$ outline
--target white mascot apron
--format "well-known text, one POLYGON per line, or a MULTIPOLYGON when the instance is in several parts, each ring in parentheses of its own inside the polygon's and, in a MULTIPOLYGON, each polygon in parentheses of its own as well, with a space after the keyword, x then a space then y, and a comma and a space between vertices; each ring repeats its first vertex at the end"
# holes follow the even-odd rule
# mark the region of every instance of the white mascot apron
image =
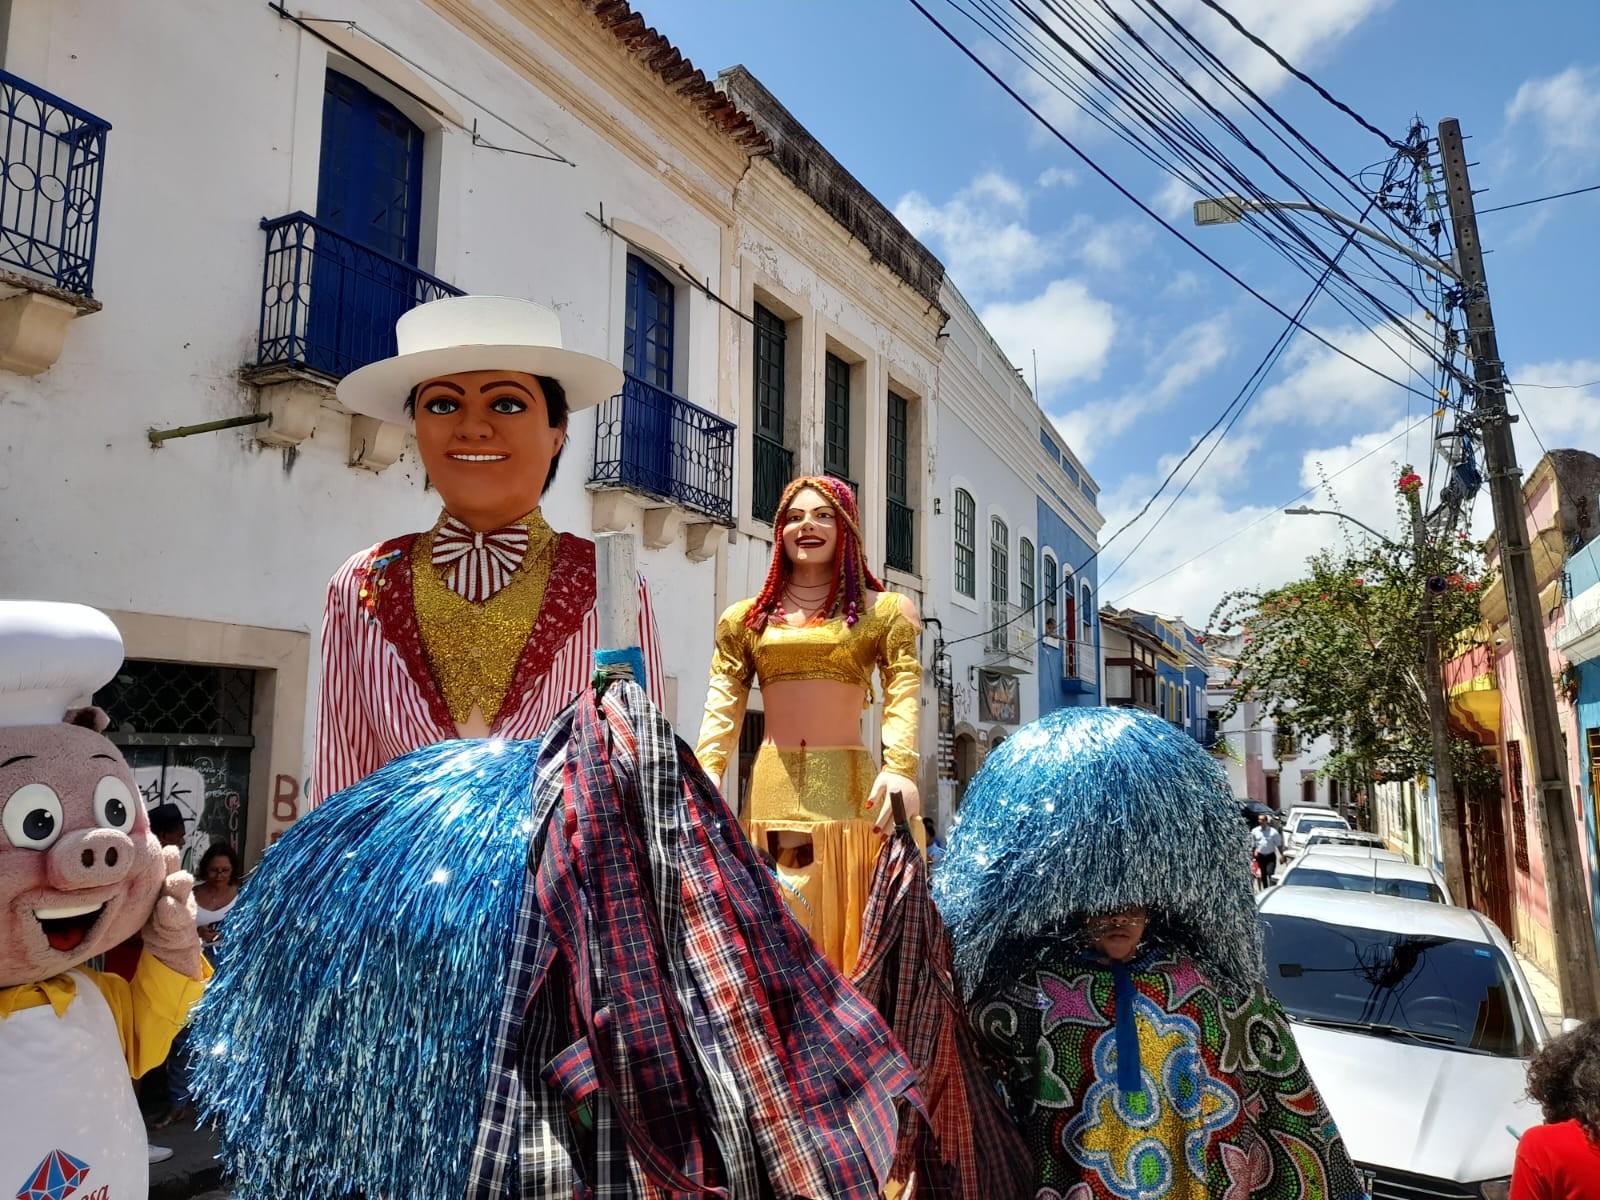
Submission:
POLYGON ((62 1017, 48 1003, 17 1011, 0 1021, 0 1197, 35 1200, 146 1200, 149 1174, 145 1132, 110 1008, 94 983, 79 971, 72 971, 77 993, 62 1017))

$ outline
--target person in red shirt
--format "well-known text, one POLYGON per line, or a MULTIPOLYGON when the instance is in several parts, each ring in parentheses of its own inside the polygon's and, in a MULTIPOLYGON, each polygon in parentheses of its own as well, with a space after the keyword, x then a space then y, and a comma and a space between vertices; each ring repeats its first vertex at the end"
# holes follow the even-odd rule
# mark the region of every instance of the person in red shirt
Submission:
POLYGON ((1510 1200, 1600 1200, 1600 1020, 1593 1020, 1549 1042, 1535 1057, 1528 1072, 1528 1094, 1542 1106, 1545 1124, 1529 1129, 1519 1141, 1510 1188, 1510 1200))

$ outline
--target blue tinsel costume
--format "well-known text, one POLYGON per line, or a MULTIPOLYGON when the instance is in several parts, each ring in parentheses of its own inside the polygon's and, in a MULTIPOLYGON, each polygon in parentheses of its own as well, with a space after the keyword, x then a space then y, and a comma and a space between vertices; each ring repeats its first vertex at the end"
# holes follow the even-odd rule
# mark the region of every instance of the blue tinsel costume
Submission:
POLYGON ((1045 1200, 1358 1200, 1366 1193, 1299 1056, 1289 1023, 1263 987, 1261 950, 1242 826, 1224 773, 1196 743, 1166 721, 1135 709, 1062 709, 1018 731, 987 759, 967 795, 935 884, 974 1023, 996 1060, 1033 1158, 1035 1195, 1045 1200), (1144 944, 1128 962, 1112 962, 1091 951, 1085 918, 1143 906, 1151 918, 1144 944))

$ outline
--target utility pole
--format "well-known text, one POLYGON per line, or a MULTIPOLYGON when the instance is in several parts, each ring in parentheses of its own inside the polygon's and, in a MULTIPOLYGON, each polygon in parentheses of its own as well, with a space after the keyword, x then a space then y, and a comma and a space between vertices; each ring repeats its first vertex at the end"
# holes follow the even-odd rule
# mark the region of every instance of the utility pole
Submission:
POLYGON ((1536 809, 1564 1014, 1581 1019, 1600 1018, 1600 974, 1594 930, 1590 920, 1578 837, 1531 549, 1520 475, 1510 428, 1504 367, 1498 348, 1459 120, 1447 117, 1440 122, 1438 136, 1458 257, 1476 389, 1475 414, 1479 422, 1498 542, 1511 637, 1532 769, 1538 792, 1536 809))
MULTIPOLYGON (((1427 582, 1432 576, 1424 576, 1420 608, 1420 623, 1423 642, 1424 684, 1429 721, 1444 873, 1447 887, 1453 897, 1464 898, 1468 895, 1463 858, 1459 807, 1453 772, 1442 666, 1434 617, 1434 595, 1427 582)), ((1429 565, 1425 523, 1417 495, 1415 489, 1407 493, 1417 574, 1421 575, 1429 565)))

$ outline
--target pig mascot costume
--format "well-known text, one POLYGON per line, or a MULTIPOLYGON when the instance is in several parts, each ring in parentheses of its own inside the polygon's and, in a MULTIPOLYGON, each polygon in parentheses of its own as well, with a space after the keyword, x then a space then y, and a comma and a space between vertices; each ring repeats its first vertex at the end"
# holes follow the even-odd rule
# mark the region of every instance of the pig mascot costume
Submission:
POLYGON ((164 1061, 174 1036, 203 990, 204 964, 196 929, 190 876, 178 869, 178 849, 163 850, 152 833, 131 771, 115 746, 101 735, 108 718, 97 709, 67 710, 110 679, 122 662, 122 639, 108 618, 95 610, 72 604, 0 601, 0 1074, 5 1096, 0 1124, 0 1195, 31 1198, 97 1195, 140 1200, 148 1194, 147 1140, 130 1079, 164 1061), (132 980, 90 970, 83 964, 137 933, 144 949, 132 980))

